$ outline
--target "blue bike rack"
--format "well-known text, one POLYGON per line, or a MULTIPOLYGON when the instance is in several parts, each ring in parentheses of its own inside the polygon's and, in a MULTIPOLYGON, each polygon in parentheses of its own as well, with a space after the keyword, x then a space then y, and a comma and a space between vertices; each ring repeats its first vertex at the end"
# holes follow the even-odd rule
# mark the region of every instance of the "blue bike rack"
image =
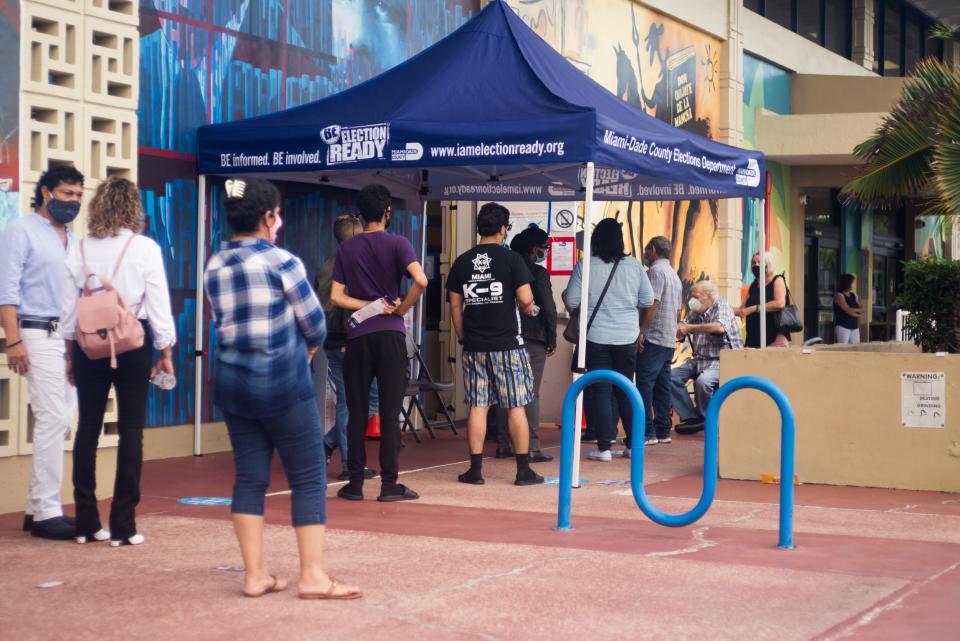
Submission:
MULTIPOLYGON (((715 498, 718 472, 718 423, 720 408, 733 393, 743 389, 755 389, 768 395, 776 404, 781 416, 781 432, 779 548, 793 549, 792 526, 794 495, 793 483, 795 464, 795 425, 793 411, 785 394, 770 381, 754 376, 743 376, 731 380, 720 387, 714 395, 708 407, 705 424, 704 485, 700 500, 689 512, 681 514, 667 514, 650 503, 643 486, 644 464, 644 448, 642 444, 631 451, 631 487, 635 501, 644 514, 658 524, 671 527, 691 525, 705 514, 715 498)), ((574 382, 566 394, 563 406, 558 518, 557 530, 571 530, 571 512, 573 456, 575 432, 574 423, 576 400, 586 386, 602 381, 611 382, 626 393, 632 408, 633 435, 640 435, 640 443, 645 430, 645 412, 642 399, 634 383, 621 374, 610 370, 596 370, 588 373, 574 382)))

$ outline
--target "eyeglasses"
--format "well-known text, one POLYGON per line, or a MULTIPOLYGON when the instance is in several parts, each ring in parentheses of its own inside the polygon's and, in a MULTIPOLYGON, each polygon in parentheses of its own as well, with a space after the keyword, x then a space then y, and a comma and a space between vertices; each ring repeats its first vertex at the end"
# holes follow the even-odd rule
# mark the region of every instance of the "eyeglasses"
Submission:
POLYGON ((513 225, 512 223, 508 223, 506 226, 507 231, 511 231, 513 227, 513 225))

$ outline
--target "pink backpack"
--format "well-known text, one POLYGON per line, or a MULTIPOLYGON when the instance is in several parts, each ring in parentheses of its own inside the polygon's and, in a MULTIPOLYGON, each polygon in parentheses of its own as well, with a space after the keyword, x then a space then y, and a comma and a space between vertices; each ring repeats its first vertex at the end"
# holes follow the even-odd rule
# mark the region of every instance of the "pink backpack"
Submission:
POLYGON ((83 262, 84 280, 82 295, 77 304, 77 323, 76 340, 86 356, 92 360, 96 360, 110 357, 111 369, 117 369, 116 355, 141 348, 144 342, 144 330, 141 324, 128 308, 124 300, 112 286, 111 280, 115 278, 123 258, 135 235, 134 233, 127 241, 117 259, 110 279, 91 272, 85 258, 83 240, 80 241, 80 251, 83 262), (101 282, 101 287, 91 290, 89 286, 89 279, 94 276, 101 282))

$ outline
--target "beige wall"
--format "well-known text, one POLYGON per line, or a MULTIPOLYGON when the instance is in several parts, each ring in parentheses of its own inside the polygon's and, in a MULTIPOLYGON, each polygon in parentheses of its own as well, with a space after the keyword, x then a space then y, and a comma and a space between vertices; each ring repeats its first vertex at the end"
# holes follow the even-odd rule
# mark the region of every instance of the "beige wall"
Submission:
MULTIPOLYGON (((30 477, 32 456, 14 456, 0 458, 0 487, 4 488, 0 495, 0 514, 23 511, 30 477)), ((184 425, 175 427, 153 428, 144 430, 144 460, 152 460, 189 456, 193 454, 193 425, 184 425)), ((103 447, 98 450, 97 475, 98 499, 111 498, 116 468, 116 447, 103 447)), ((229 439, 224 423, 203 424, 203 454, 230 451, 229 439)), ((64 505, 73 505, 72 482, 72 458, 69 452, 65 452, 64 469, 64 481, 60 495, 64 505)))
MULTIPOLYGON (((721 376, 723 382, 740 375, 757 375, 768 379, 781 388, 791 402, 796 418, 796 471, 802 483, 880 487, 960 492, 960 354, 943 357, 913 353, 877 352, 878 346, 870 346, 866 352, 847 349, 820 350, 806 356, 798 350, 746 350, 722 353, 721 376), (946 427, 942 429, 909 428, 901 426, 900 399, 901 372, 929 372, 946 372, 946 427)), ((720 475, 724 478, 757 480, 765 473, 779 473, 780 421, 774 403, 758 392, 747 390, 735 394, 723 407, 720 418, 720 475)))

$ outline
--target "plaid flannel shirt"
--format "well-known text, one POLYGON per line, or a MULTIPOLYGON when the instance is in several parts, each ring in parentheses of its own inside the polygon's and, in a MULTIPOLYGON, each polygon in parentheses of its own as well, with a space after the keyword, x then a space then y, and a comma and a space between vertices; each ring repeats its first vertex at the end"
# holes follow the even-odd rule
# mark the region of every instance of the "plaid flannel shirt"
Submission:
POLYGON ((324 314, 301 261, 290 253, 259 238, 225 242, 220 251, 209 261, 204 277, 207 296, 213 312, 217 341, 217 360, 215 400, 225 412, 250 416, 276 415, 296 401, 314 397, 314 388, 309 374, 307 347, 321 346, 326 334, 324 314))
POLYGON ((694 358, 700 371, 713 367, 719 367, 720 350, 725 349, 743 349, 743 343, 740 331, 740 325, 729 304, 726 300, 720 299, 701 313, 690 313, 685 322, 691 325, 700 324, 719 323, 725 330, 725 334, 690 333, 690 337, 693 348, 694 358))

